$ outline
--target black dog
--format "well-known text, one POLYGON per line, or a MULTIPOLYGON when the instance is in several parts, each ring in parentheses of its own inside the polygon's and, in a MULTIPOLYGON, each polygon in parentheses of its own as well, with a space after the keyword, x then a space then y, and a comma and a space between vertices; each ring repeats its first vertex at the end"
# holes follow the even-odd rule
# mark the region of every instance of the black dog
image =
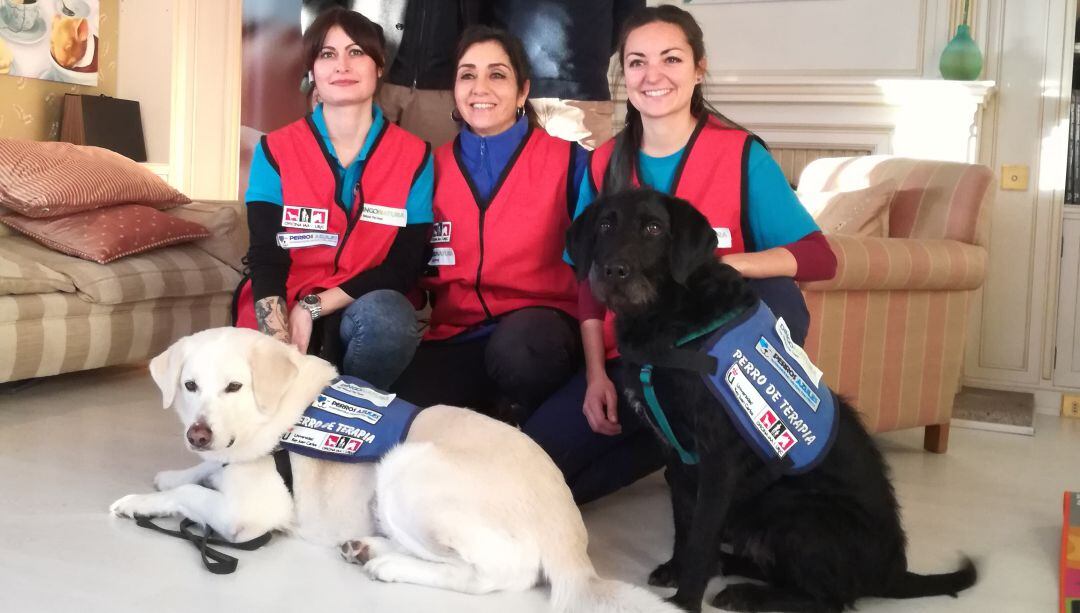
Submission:
POLYGON ((729 585, 712 601, 715 607, 738 611, 842 611, 863 596, 906 598, 956 593, 974 584, 977 572, 969 559, 954 573, 921 576, 907 571, 906 541, 885 462, 851 406, 837 398, 837 429, 832 447, 818 466, 798 476, 776 476, 748 444, 698 373, 662 365, 676 341, 730 312, 756 306, 758 300, 740 274, 715 258, 716 238, 705 217, 684 201, 643 189, 603 198, 588 208, 569 230, 569 250, 581 278, 589 276, 594 294, 615 313, 618 343, 628 368, 624 393, 640 416, 648 420, 637 375, 643 362, 657 364, 652 383, 676 439, 700 457, 697 464, 684 464, 674 452, 669 454, 668 469, 675 523, 675 541, 672 559, 654 570, 648 579, 652 585, 678 586, 673 602, 688 610, 699 612, 707 581, 716 571, 765 581, 766 585, 744 583, 729 585), (732 546, 733 554, 721 553, 720 543, 732 546))

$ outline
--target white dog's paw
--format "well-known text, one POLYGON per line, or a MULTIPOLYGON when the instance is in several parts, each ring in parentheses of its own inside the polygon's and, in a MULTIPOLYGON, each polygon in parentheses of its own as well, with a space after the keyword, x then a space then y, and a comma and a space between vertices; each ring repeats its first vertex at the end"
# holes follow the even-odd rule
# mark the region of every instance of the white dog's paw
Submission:
POLYGON ((114 502, 110 507, 110 511, 113 515, 123 517, 172 515, 174 511, 156 494, 131 494, 123 497, 114 502))
POLYGON ((402 555, 392 554, 372 558, 362 566, 364 571, 369 577, 375 580, 389 583, 401 581, 405 574, 405 566, 408 565, 408 561, 402 559, 402 555))
POLYGON ((154 478, 154 486, 159 491, 165 491, 173 489, 189 483, 188 471, 184 470, 166 470, 157 473, 154 478))
POLYGON ((371 536, 355 540, 347 541, 340 546, 341 555, 348 562, 362 565, 377 557, 384 555, 395 550, 392 543, 384 537, 371 536))

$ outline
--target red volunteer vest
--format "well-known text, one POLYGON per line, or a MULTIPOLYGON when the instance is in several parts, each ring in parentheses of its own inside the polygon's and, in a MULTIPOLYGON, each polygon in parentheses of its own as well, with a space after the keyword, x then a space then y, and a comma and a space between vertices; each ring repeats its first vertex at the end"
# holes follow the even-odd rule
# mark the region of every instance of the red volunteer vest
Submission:
MULTIPOLYGON (((363 167, 360 180, 352 189, 351 212, 340 199, 340 179, 334 170, 337 163, 327 149, 312 119, 309 115, 265 136, 263 143, 267 157, 280 175, 283 200, 282 232, 278 234, 278 244, 288 250, 291 260, 286 286, 287 308, 291 308, 299 298, 310 293, 334 287, 383 261, 400 228, 407 224, 406 203, 412 184, 423 168, 429 149, 426 143, 388 121, 376 136, 363 167)), ((256 328, 250 280, 241 283, 237 300, 237 327, 256 328)))
MULTIPOLYGON (((688 201, 704 215, 717 233, 718 241, 717 256, 748 251, 750 238, 746 228, 744 200, 745 194, 746 162, 752 135, 742 130, 726 127, 712 115, 706 115, 693 132, 684 150, 672 182, 672 195, 688 201)), ((590 158, 590 178, 597 193, 601 191, 606 173, 617 139, 611 139, 596 149, 590 158)), ((605 345, 608 359, 618 356, 615 340, 614 315, 608 310, 604 324, 605 345)), ((639 186, 638 158, 634 155, 633 184, 639 186)))
POLYGON ((542 306, 558 309, 576 317, 577 310, 576 283, 572 269, 562 259, 570 219, 567 196, 572 145, 532 127, 494 188, 489 202, 483 202, 468 179, 455 140, 440 147, 435 154, 434 226, 432 240, 434 252, 431 262, 436 274, 420 281, 432 298, 431 324, 425 336, 427 340, 447 339, 483 322, 521 308, 542 306))

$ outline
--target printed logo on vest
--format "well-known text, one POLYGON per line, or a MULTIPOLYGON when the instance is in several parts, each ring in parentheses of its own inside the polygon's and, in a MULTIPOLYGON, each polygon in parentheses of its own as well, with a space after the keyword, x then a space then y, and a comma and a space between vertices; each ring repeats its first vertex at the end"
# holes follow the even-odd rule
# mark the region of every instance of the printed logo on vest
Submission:
POLYGON ((382 417, 382 414, 364 407, 357 406, 325 395, 320 395, 312 406, 330 413, 344 417, 352 417, 360 419, 372 425, 377 424, 382 417))
POLYGON ((446 243, 450 242, 451 238, 452 222, 448 221, 444 222, 437 222, 433 224, 432 231, 432 237, 430 242, 434 244, 439 243, 446 243))
MULTIPOLYGON (((330 386, 334 389, 354 396, 370 402, 377 406, 385 408, 396 398, 396 394, 385 394, 371 388, 358 385, 342 380, 337 380, 330 386)), ((374 424, 376 422, 369 422, 374 424)))
POLYGON ((792 388, 816 412, 820 403, 820 398, 815 392, 802 378, 798 373, 770 343, 762 336, 758 341, 756 347, 757 351, 776 369, 792 388))
POLYGON ((435 248, 431 257, 428 263, 431 266, 451 266, 455 265, 456 261, 454 250, 451 248, 435 248))
MULTIPOLYGON (((726 372, 725 381, 743 409, 752 419, 755 426, 765 440, 773 449, 780 458, 784 457, 797 441, 788 430, 741 369, 739 363, 733 363, 726 372)), ((756 379, 760 382, 767 379, 759 373, 756 379)))
POLYGON ((732 240, 732 235, 730 229, 725 227, 717 227, 713 229, 716 234, 718 243, 718 248, 731 248, 733 243, 732 240))
POLYGON ((291 228, 313 230, 326 230, 328 226, 328 210, 309 207, 295 206, 287 205, 283 207, 283 215, 281 225, 287 228, 291 228))
POLYGON ((278 246, 285 249, 291 249, 318 246, 324 246, 335 247, 338 243, 338 235, 333 233, 312 232, 308 233, 295 233, 284 232, 276 234, 276 241, 278 246))
POLYGON ((820 386, 820 381, 823 373, 811 361, 803 349, 793 341, 788 327, 783 318, 777 318, 776 326, 775 328, 788 354, 800 364, 813 382, 815 386, 820 386))
POLYGON ((405 227, 407 224, 407 209, 382 206, 368 203, 364 203, 360 218, 362 221, 399 227, 405 227))

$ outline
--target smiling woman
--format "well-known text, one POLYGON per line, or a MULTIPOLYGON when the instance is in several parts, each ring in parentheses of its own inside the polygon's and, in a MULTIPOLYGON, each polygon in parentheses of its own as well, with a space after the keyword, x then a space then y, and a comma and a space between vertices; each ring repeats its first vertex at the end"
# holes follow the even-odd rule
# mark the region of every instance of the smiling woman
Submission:
POLYGON ((393 389, 416 405, 447 404, 472 407, 512 422, 521 422, 579 367, 580 353, 576 317, 576 285, 571 268, 562 260, 564 237, 587 155, 579 145, 552 137, 537 127, 528 102, 529 68, 519 40, 504 31, 476 26, 465 32, 458 48, 454 88, 455 118, 462 125, 459 136, 436 151, 435 219, 433 273, 421 281, 433 299, 430 326, 414 360, 393 389))
POLYGON ((412 290, 423 268, 426 237, 430 229, 433 164, 427 144, 386 120, 373 100, 384 65, 382 30, 358 12, 332 8, 315 19, 304 34, 304 67, 318 103, 309 115, 265 136, 254 153, 246 198, 251 242, 247 260, 251 276, 238 289, 236 321, 334 361, 347 374, 363 377, 378 386, 387 387, 409 361, 418 341, 414 311, 404 294, 412 290))

